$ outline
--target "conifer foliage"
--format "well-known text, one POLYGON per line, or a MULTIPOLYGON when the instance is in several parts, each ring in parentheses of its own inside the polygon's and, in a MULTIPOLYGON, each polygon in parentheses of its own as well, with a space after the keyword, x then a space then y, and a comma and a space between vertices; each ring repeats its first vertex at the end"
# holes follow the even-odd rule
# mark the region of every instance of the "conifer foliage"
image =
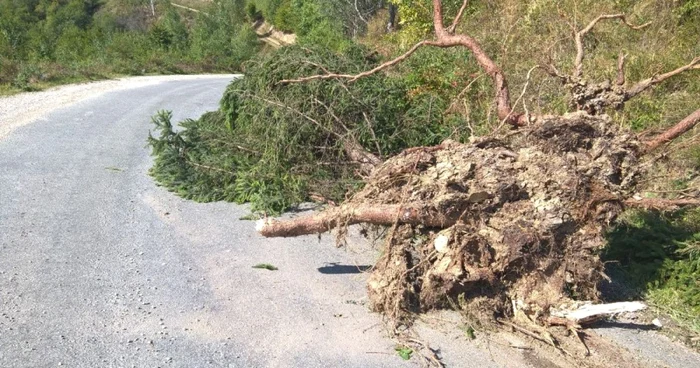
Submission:
POLYGON ((255 58, 245 65, 245 77, 233 81, 227 89, 221 102, 221 111, 205 114, 198 120, 188 120, 181 123, 182 131, 173 127, 170 113, 162 112, 153 119, 160 136, 148 139, 157 159, 152 173, 159 183, 185 197, 200 201, 224 200, 251 203, 254 211, 277 213, 312 196, 333 200, 342 199, 347 192, 358 187, 362 166, 347 158, 348 145, 354 146, 378 158, 388 157, 406 147, 439 143, 449 133, 438 114, 424 114, 430 103, 437 112, 438 101, 409 102, 407 86, 402 80, 385 75, 377 75, 352 83, 340 81, 318 81, 311 83, 285 85, 277 83, 284 79, 326 70, 353 73, 375 66, 377 62, 363 47, 355 46, 342 53, 336 53, 325 49, 296 46, 283 48, 272 54, 255 58))

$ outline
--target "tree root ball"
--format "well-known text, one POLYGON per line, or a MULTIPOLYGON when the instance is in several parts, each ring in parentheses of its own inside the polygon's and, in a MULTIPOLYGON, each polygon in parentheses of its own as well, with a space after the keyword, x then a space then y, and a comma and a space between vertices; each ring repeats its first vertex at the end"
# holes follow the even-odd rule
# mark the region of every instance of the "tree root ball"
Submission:
MULTIPOLYGON (((596 300, 598 294, 596 286, 604 275, 599 253, 605 245, 604 231, 622 210, 624 200, 630 197, 638 177, 641 146, 634 135, 612 124, 608 118, 577 113, 548 119, 542 123, 496 139, 484 139, 466 144, 448 141, 437 147, 410 149, 378 166, 373 172, 364 188, 345 204, 346 208, 365 208, 373 206, 395 205, 423 209, 423 216, 453 214, 454 221, 443 228, 412 223, 397 223, 390 232, 383 252, 368 282, 369 297, 372 309, 400 319, 409 313, 476 302, 487 315, 523 312, 534 318, 548 315, 550 309, 574 299, 596 300)), ((345 217, 352 217, 352 211, 345 211, 345 217)))

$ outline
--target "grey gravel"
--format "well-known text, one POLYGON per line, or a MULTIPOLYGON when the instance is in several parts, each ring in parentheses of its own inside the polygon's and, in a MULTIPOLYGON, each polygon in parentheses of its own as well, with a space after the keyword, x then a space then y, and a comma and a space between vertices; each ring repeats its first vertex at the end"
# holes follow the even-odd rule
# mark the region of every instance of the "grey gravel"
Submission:
MULTIPOLYGON (((126 80, 100 87, 71 86, 66 89, 0 99, 0 172, 0 367, 349 367, 380 367, 417 366, 417 360, 403 361, 394 351, 395 342, 387 337, 379 316, 366 310, 365 273, 334 273, 354 265, 372 265, 378 253, 363 241, 352 238, 346 249, 335 248, 331 237, 308 236, 291 239, 263 239, 254 232, 254 222, 237 220, 248 213, 246 207, 225 203, 201 204, 183 200, 155 185, 147 174, 152 162, 146 144, 152 114, 161 109, 173 110, 175 119, 194 118, 208 110, 216 109, 220 96, 232 76, 164 77, 144 82, 126 80), (251 268, 258 263, 272 263, 280 269, 274 272, 251 268)), ((531 353, 483 340, 469 341, 451 324, 441 327, 419 322, 422 337, 440 352, 449 367, 528 367, 546 360, 553 365, 557 358, 533 358, 531 353)))

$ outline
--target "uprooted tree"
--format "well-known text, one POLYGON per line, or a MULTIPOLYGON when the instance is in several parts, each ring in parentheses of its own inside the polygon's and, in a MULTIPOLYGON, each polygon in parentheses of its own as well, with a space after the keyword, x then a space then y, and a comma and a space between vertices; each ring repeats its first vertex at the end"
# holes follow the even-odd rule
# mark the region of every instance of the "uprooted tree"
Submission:
POLYGON ((574 32, 576 51, 572 73, 564 74, 554 64, 546 63, 537 67, 560 80, 570 91, 572 114, 532 116, 528 111, 515 111, 505 74, 475 39, 455 31, 467 5, 465 1, 450 26, 444 27, 441 0, 433 0, 434 39, 419 42, 401 56, 359 74, 326 73, 279 81, 281 86, 319 80, 343 80, 350 83, 383 71, 407 59, 421 47, 464 47, 470 50, 480 66, 494 81, 496 109, 501 125, 494 135, 473 139, 468 143, 446 141, 436 146, 410 148, 384 161, 350 141, 345 144, 349 159, 356 158, 368 172, 364 188, 343 203, 313 215, 286 220, 265 219, 258 221, 257 230, 265 237, 281 237, 320 233, 336 229, 342 234, 349 225, 360 223, 390 226, 383 252, 367 282, 372 309, 400 319, 409 312, 453 305, 458 301, 487 319, 502 316, 524 316, 543 325, 565 323, 550 313, 573 298, 592 300, 597 298, 597 285, 605 276, 599 254, 605 243, 603 233, 625 207, 671 208, 700 205, 697 199, 664 200, 635 198, 637 183, 647 166, 640 164, 656 150, 693 128, 700 120, 700 108, 656 137, 645 140, 612 122, 604 112, 610 108, 621 109, 627 101, 658 84, 681 73, 700 68, 700 58, 694 58, 685 66, 630 84, 625 79, 625 57, 620 53, 617 81, 591 82, 582 73, 585 54, 583 39, 601 21, 619 21, 635 30, 649 25, 632 25, 623 14, 601 14, 582 29, 574 32), (511 126, 511 130, 503 132, 502 126, 511 126))

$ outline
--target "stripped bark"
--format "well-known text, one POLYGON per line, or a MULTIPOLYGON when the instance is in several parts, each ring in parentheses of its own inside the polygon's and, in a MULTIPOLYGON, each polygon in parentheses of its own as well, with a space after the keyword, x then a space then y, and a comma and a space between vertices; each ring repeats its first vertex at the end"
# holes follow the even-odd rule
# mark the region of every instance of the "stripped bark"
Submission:
POLYGON ((558 325, 562 324, 566 325, 569 322, 579 325, 592 323, 611 316, 626 313, 631 313, 640 311, 646 309, 647 305, 642 302, 636 301, 630 302, 619 302, 603 304, 584 304, 572 310, 567 309, 561 310, 553 310, 549 319, 549 323, 558 325))
MULTIPOLYGON (((342 225, 352 225, 362 223, 389 226, 395 224, 423 225, 429 227, 445 228, 454 225, 464 209, 460 208, 453 208, 448 211, 438 211, 434 205, 410 205, 409 206, 391 205, 342 206, 328 209, 320 213, 288 220, 280 220, 269 218, 259 220, 256 225, 256 230, 265 237, 291 237, 328 232, 342 225)), ((664 211, 675 210, 682 207, 700 207, 700 199, 673 199, 647 198, 645 199, 628 199, 623 202, 626 207, 660 210, 664 211)))
POLYGON ((439 211, 429 205, 379 205, 353 206, 343 205, 313 215, 282 221, 270 218, 262 219, 256 223, 256 230, 265 237, 289 237, 327 232, 341 225, 349 225, 364 223, 389 226, 397 222, 401 224, 422 225, 430 227, 447 227, 455 224, 463 210, 456 208, 446 211, 439 211))

